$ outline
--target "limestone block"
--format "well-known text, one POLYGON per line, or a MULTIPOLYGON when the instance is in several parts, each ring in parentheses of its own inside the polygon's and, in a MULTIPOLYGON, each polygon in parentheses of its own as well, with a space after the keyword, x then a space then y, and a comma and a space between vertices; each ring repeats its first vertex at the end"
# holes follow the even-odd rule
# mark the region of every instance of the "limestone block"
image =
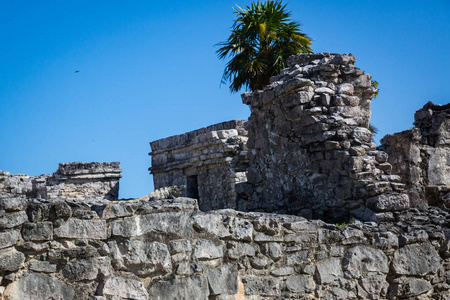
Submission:
POLYGON ((245 295, 250 295, 269 296, 276 296, 280 294, 279 281, 271 278, 267 278, 254 276, 248 276, 243 279, 245 291, 245 295))
POLYGON ((223 257, 223 245, 217 246, 211 241, 209 240, 198 240, 194 245, 193 249, 192 258, 195 260, 209 260, 223 257))
POLYGON ((384 253, 380 250, 366 246, 356 246, 351 248, 345 253, 344 258, 342 264, 343 270, 347 272, 354 278, 359 278, 366 277, 368 273, 372 272, 377 273, 387 274, 389 270, 388 265, 388 259, 384 253))
POLYGON ((318 262, 316 265, 316 273, 315 275, 319 284, 323 284, 330 283, 341 278, 342 278, 343 274, 341 268, 341 259, 335 258, 330 258, 318 262))
POLYGON ((312 292, 315 288, 315 283, 312 276, 306 275, 297 275, 299 276, 294 276, 287 278, 286 283, 286 287, 289 291, 299 293, 304 292, 308 293, 312 292))
POLYGON ((64 277, 71 281, 94 280, 100 277, 102 278, 106 277, 110 275, 110 259, 106 257, 101 257, 84 260, 80 260, 72 262, 66 265, 62 270, 64 277))
POLYGON ((142 215, 136 215, 132 217, 126 217, 112 222, 111 227, 113 236, 130 237, 142 235, 151 231, 155 231, 171 233, 181 236, 188 236, 191 230, 190 221, 190 214, 183 212, 169 212, 165 213, 157 213, 142 215))
POLYGON ((5 271, 15 271, 19 269, 21 267, 25 260, 25 255, 14 248, 7 248, 9 249, 1 250, 0 255, 0 272, 5 271))
POLYGON ((408 245, 404 247, 399 249, 394 255, 392 263, 392 268, 396 274, 405 275, 412 275, 423 276, 430 273, 434 273, 438 270, 441 260, 439 255, 431 244, 422 244, 420 245, 408 245))
POLYGON ((54 229, 54 235, 57 237, 62 238, 85 239, 83 238, 94 239, 107 239, 106 220, 84 220, 72 218, 59 227, 54 229))
POLYGON ((27 274, 23 277, 7 286, 5 293, 5 299, 10 300, 39 299, 71 300, 75 298, 75 293, 72 287, 60 281, 38 273, 30 273, 32 274, 27 274))
POLYGON ((294 272, 294 268, 290 267, 284 267, 282 268, 278 268, 271 271, 270 274, 274 276, 279 277, 289 276, 293 274, 294 272))
POLYGON ((426 293, 432 289, 432 288, 431 284, 427 281, 422 279, 413 279, 409 280, 405 279, 398 283, 393 285, 393 293, 395 296, 404 298, 405 297, 409 299, 410 298, 426 293))
POLYGON ((395 211, 408 209, 410 205, 409 198, 407 194, 400 194, 396 193, 394 194, 383 194, 367 199, 367 206, 371 209, 377 211, 395 211))
POLYGON ((238 290, 238 276, 237 265, 233 264, 228 264, 221 267, 210 270, 207 274, 207 278, 210 290, 212 295, 227 294, 236 294, 238 290))
POLYGON ((52 240, 53 238, 53 224, 50 222, 38 222, 36 223, 25 223, 22 227, 22 235, 24 240, 27 241, 41 241, 52 240))
POLYGON ((0 210, 11 211, 17 211, 24 210, 28 204, 28 200, 26 198, 22 197, 3 197, 5 198, 0 198, 0 210))
POLYGON ((97 292, 101 295, 105 296, 120 297, 127 299, 142 300, 148 300, 149 296, 148 292, 140 281, 133 280, 120 277, 112 277, 107 279, 98 286, 97 292))
POLYGON ((173 254, 188 252, 191 252, 192 250, 192 246, 191 241, 186 239, 181 239, 183 240, 174 240, 169 242, 169 245, 170 253, 173 254))
POLYGON ((25 211, 18 211, 20 212, 8 213, 4 214, 0 219, 0 229, 5 228, 13 228, 18 226, 28 221, 28 217, 25 211))
POLYGON ((6 248, 12 246, 14 246, 20 239, 20 235, 19 231, 15 230, 10 231, 0 232, 0 249, 6 248))
POLYGON ((111 247, 112 255, 116 268, 129 271, 141 276, 148 275, 158 272, 163 273, 167 273, 172 272, 172 264, 170 254, 167 245, 157 242, 149 242, 137 240, 132 240, 125 243, 117 243, 115 246, 111 247))
POLYGON ((230 242, 227 250, 227 256, 232 259, 239 259, 242 257, 247 256, 251 257, 255 256, 257 250, 258 250, 256 245, 253 245, 245 243, 230 242))
POLYGON ((179 278, 173 279, 169 281, 159 281, 152 284, 149 290, 149 295, 151 300, 182 299, 189 299, 208 300, 208 283, 205 277, 201 276, 192 276, 185 278, 179 278))

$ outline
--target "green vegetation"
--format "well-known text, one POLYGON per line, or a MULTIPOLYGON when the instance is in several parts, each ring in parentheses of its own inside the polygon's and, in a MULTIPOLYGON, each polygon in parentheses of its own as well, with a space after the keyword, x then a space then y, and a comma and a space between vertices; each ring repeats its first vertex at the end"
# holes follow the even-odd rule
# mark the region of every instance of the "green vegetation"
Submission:
POLYGON ((341 227, 345 227, 347 226, 355 223, 355 219, 353 218, 348 222, 337 223, 334 225, 341 227))
POLYGON ((305 34, 300 31, 300 23, 290 19, 291 12, 286 11, 286 5, 282 5, 281 0, 276 1, 254 2, 248 6, 234 8, 237 17, 232 27, 231 34, 227 40, 216 45, 221 46, 216 52, 220 60, 231 57, 227 64, 222 77, 222 83, 230 82, 230 92, 237 92, 243 87, 252 91, 261 89, 270 82, 270 77, 278 74, 282 69, 286 67, 285 62, 286 58, 297 53, 311 53, 311 39, 305 34))

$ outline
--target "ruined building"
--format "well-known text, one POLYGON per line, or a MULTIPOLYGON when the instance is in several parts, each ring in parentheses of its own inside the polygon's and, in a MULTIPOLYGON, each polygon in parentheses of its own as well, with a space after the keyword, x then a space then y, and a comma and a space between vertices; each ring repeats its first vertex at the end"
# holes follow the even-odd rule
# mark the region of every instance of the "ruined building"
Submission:
POLYGON ((249 121, 229 121, 151 143, 152 171, 157 192, 137 199, 117 200, 120 172, 119 163, 63 163, 54 174, 31 177, 0 172, 0 300, 52 299, 77 300, 167 299, 230 300, 321 299, 325 300, 398 299, 450 299, 450 182, 449 127, 450 107, 429 103, 416 112, 414 129, 386 136, 378 150, 372 140, 372 133, 368 130, 371 98, 377 93, 369 75, 354 66, 353 55, 322 53, 293 56, 288 61, 289 66, 263 90, 243 95, 243 102, 252 108, 249 121), (342 225, 333 222, 355 216, 355 221, 342 225))
POLYGON ((15 175, 10 175, 9 172, 0 171, 0 195, 18 197, 23 196, 28 198, 51 199, 56 199, 60 198, 77 200, 88 199, 95 199, 118 200, 119 180, 121 176, 120 162, 100 162, 88 163, 74 162, 72 163, 60 163, 56 172, 51 175, 30 176, 21 174, 15 175))
POLYGON ((152 171, 156 188, 173 185, 187 184, 187 196, 194 180, 199 191, 209 190, 215 193, 199 192, 200 208, 237 208, 244 211, 259 211, 294 214, 331 221, 344 220, 354 217, 364 220, 392 220, 394 211, 410 208, 408 194, 402 192, 405 186, 394 172, 385 152, 376 149, 369 127, 371 98, 377 93, 369 75, 354 66, 355 59, 353 55, 322 53, 318 54, 302 54, 288 58, 288 67, 279 75, 272 78, 271 83, 261 91, 243 94, 243 103, 251 106, 251 115, 247 123, 235 121, 220 124, 182 135, 167 138, 152 143, 152 171), (235 130, 237 136, 241 135, 239 148, 247 151, 232 154, 226 151, 217 151, 216 141, 221 140, 223 145, 233 143, 234 139, 219 138, 220 131, 215 130, 214 126, 221 127, 225 124, 245 124, 245 130, 235 130), (217 164, 209 164, 207 154, 225 157, 232 163, 224 166, 221 175, 215 171, 217 164), (224 186, 229 187, 231 181, 231 192, 222 193, 224 186), (203 142, 207 135, 214 143, 203 142), (196 172, 203 175, 200 181, 196 172), (235 207, 228 201, 236 201, 235 207), (190 151, 190 147, 201 150, 190 151), (210 133, 201 135, 205 130, 210 133), (242 158, 245 162, 239 163, 242 158))

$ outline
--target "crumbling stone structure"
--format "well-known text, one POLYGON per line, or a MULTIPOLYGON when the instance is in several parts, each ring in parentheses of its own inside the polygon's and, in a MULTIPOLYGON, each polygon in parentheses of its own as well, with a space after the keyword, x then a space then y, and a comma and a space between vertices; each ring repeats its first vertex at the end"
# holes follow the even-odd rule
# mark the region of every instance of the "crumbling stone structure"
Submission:
POLYGON ((119 182, 121 175, 120 162, 95 162, 91 163, 73 162, 59 164, 58 170, 51 175, 30 176, 21 174, 15 175, 10 175, 9 172, 0 171, 0 195, 9 196, 24 196, 29 198, 50 199, 64 198, 65 199, 76 199, 80 200, 85 199, 96 198, 114 200, 118 200, 119 182))
POLYGON ((390 174, 392 167, 387 161, 387 153, 377 150, 372 140, 373 136, 369 129, 371 99, 377 93, 370 76, 354 66, 355 59, 353 55, 325 53, 318 54, 302 54, 288 58, 288 68, 271 79, 271 84, 262 90, 243 95, 243 102, 251 106, 251 114, 246 128, 250 134, 248 142, 250 166, 248 172, 249 194, 243 203, 244 210, 253 211, 257 210, 282 213, 297 214, 332 221, 354 217, 364 220, 387 220, 393 218, 392 211, 405 209, 409 207, 408 195, 400 193, 404 186, 399 180, 399 176, 390 174))
POLYGON ((428 102, 424 107, 415 113, 415 117, 414 128, 390 135, 385 136, 381 141, 382 145, 379 147, 388 153, 388 161, 392 164, 394 173, 400 175, 401 182, 405 184, 411 203, 415 207, 427 207, 428 205, 441 206, 448 208, 450 207, 450 167, 450 104, 442 106, 428 102))
MULTIPOLYGON (((228 136, 219 137, 214 127, 160 140, 152 143, 152 171, 156 188, 174 185, 190 185, 188 181, 191 174, 204 174, 201 181, 195 177, 196 188, 210 191, 198 193, 201 210, 235 207, 243 211, 260 211, 295 214, 332 221, 347 220, 352 217, 371 221, 392 220, 394 211, 409 208, 408 195, 401 192, 406 184, 399 182, 400 177, 391 173, 392 167, 385 152, 377 150, 369 129, 371 99, 377 92, 370 76, 354 66, 355 59, 353 55, 325 53, 315 54, 299 54, 288 59, 288 68, 271 79, 271 84, 260 91, 243 94, 243 103, 251 106, 251 115, 244 128, 248 131, 248 157, 233 152, 234 160, 221 145, 229 145, 228 136), (208 163, 209 157, 199 153, 223 157, 232 162, 232 167, 221 168, 219 172, 208 163), (239 180, 235 179, 236 170, 235 165, 239 165, 239 180), (215 141, 222 140, 219 152, 215 141), (235 201, 237 193, 237 204, 231 204, 224 199, 235 201), (217 187, 227 185, 227 192, 217 187), (240 163, 240 159, 248 159, 244 163, 240 163), (205 138, 213 142, 204 142, 205 138), (245 174, 248 168, 247 182, 245 174)), ((238 140, 239 150, 244 149, 246 138, 238 140)), ((232 139, 233 150, 237 140, 232 139)), ((197 196, 187 191, 187 196, 197 196)), ((240 136, 235 130, 234 136, 240 136)))
POLYGON ((246 173, 248 166, 246 154, 247 131, 243 128, 246 122, 235 120, 214 125, 190 132, 158 140, 150 143, 152 160, 152 165, 149 169, 153 175, 155 189, 172 186, 186 186, 183 196, 198 199, 201 210, 210 210, 224 208, 236 208, 236 185, 242 182, 247 182, 246 173))
POLYGON ((327 224, 319 220, 310 221, 298 216, 262 213, 247 213, 227 210, 200 212, 195 199, 179 198, 173 200, 104 202, 89 200, 78 202, 63 200, 49 201, 16 197, 0 198, 0 299, 11 300, 41 299, 89 300, 134 299, 144 300, 151 299, 326 299, 449 299, 450 250, 449 213, 436 208, 420 212, 415 209, 394 213, 395 221, 387 223, 357 223, 343 227, 327 224))

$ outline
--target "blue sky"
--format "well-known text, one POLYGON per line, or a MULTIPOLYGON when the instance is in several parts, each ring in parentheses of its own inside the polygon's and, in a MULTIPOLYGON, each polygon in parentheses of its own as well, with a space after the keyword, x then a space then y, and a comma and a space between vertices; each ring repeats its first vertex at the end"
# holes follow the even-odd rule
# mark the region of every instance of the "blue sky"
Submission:
MULTIPOLYGON (((226 85, 219 86, 225 62, 217 59, 214 45, 226 39, 234 18, 232 6, 250 4, 250 1, 114 1, 43 1, 0 0, 0 148, 0 170, 33 175, 54 173, 59 162, 80 161, 120 161, 123 169, 120 191, 121 198, 141 197, 153 190, 152 179, 147 170, 150 165, 150 141, 233 119, 246 119, 250 111, 241 101, 239 94, 230 94, 226 85)), ((294 18, 303 24, 303 30, 313 38, 313 51, 320 52, 354 53, 357 60, 356 65, 372 75, 379 82, 380 94, 372 103, 372 123, 381 130, 376 139, 412 127, 414 113, 428 101, 440 104, 449 103, 450 0, 418 1, 292 1, 286 3, 294 18)))

